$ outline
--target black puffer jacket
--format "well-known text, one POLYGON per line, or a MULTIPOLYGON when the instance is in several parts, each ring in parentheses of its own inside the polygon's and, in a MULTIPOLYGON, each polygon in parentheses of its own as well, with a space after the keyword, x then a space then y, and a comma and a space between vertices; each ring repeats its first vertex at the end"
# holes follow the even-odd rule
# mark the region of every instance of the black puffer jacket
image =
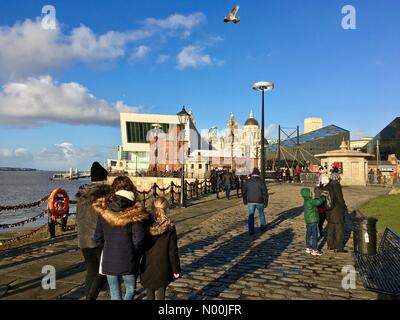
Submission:
POLYGON ((330 181, 328 185, 319 189, 329 192, 331 205, 327 209, 327 219, 329 223, 340 224, 345 224, 345 212, 347 208, 343 195, 341 186, 338 181, 330 181))
POLYGON ((105 197, 110 191, 110 186, 106 184, 102 183, 93 183, 95 184, 81 186, 78 192, 75 196, 77 200, 76 218, 78 237, 78 246, 83 249, 88 248, 96 248, 97 246, 94 238, 98 217, 98 215, 92 206, 94 202, 100 198, 105 197))
POLYGON ((140 258, 144 244, 145 235, 144 222, 149 216, 145 209, 139 204, 132 206, 128 206, 127 200, 121 199, 122 197, 116 196, 113 200, 106 205, 105 200, 101 199, 94 203, 94 207, 100 215, 98 221, 96 229, 95 238, 96 242, 99 246, 103 246, 102 273, 109 275, 123 275, 138 274, 140 258))
POLYGON ((248 179, 244 181, 243 186, 243 200, 244 204, 253 203, 264 204, 265 208, 268 204, 269 197, 265 182, 257 175, 253 175, 248 179))
POLYGON ((148 243, 148 246, 142 258, 140 272, 140 279, 144 288, 155 289, 168 286, 168 284, 174 280, 174 273, 181 273, 180 261, 179 258, 177 244, 177 236, 175 226, 167 224, 167 225, 158 227, 158 230, 150 229, 151 239, 148 243))

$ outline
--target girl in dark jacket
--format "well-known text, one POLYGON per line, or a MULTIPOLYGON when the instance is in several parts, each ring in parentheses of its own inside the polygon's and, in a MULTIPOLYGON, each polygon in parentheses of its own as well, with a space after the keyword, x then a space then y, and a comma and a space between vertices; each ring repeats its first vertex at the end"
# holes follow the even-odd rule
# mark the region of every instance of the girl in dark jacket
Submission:
POLYGON ((156 291, 157 300, 164 300, 166 288, 172 281, 180 277, 181 271, 179 256, 178 254, 176 228, 169 218, 166 217, 166 213, 169 207, 169 203, 163 196, 155 200, 153 204, 153 223, 149 228, 148 232, 152 237, 149 248, 144 253, 141 263, 140 277, 142 285, 146 290, 148 300, 154 300, 156 291))
POLYGON ((147 220, 149 215, 139 202, 135 202, 136 196, 136 189, 129 178, 121 176, 116 178, 112 185, 112 193, 107 197, 97 201, 92 205, 99 214, 95 235, 95 240, 98 245, 103 247, 103 251, 101 265, 101 273, 107 275, 107 280, 109 285, 112 300, 121 300, 121 278, 123 279, 126 290, 124 300, 132 300, 134 296, 136 288, 136 280, 138 273, 140 256, 143 248, 145 234, 143 221, 147 220))

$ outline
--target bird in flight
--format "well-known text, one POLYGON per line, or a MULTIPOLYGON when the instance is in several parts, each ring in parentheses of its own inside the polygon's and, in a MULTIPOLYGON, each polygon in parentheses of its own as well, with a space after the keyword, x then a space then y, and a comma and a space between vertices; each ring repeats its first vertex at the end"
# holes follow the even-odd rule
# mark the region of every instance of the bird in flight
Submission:
POLYGON ((236 23, 240 22, 240 17, 236 17, 236 15, 239 9, 239 5, 236 5, 231 11, 228 16, 224 18, 224 21, 225 23, 232 22, 236 24, 236 23))

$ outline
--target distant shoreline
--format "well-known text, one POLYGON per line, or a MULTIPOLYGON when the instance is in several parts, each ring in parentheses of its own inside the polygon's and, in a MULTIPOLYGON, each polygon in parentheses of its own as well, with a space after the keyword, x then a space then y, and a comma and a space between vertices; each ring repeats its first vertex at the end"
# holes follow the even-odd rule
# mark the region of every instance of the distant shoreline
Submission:
POLYGON ((27 168, 20 168, 4 167, 0 167, 0 171, 38 171, 37 169, 27 168))

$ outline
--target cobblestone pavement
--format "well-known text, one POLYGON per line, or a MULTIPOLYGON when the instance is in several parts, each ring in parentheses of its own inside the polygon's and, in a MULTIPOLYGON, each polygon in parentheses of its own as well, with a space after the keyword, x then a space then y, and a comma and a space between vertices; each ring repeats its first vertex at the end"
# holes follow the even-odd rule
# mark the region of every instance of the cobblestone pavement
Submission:
MULTIPOLYGON (((357 273, 355 290, 346 290, 342 288, 342 267, 355 264, 352 255, 352 239, 349 235, 350 220, 347 221, 347 253, 334 254, 326 249, 325 240, 321 242, 323 257, 305 256, 305 226, 302 211, 302 200, 299 194, 301 186, 282 184, 270 185, 270 202, 266 213, 268 228, 267 232, 261 233, 258 227, 255 235, 249 236, 247 232, 247 211, 241 200, 236 198, 216 200, 214 196, 206 197, 192 204, 189 208, 172 210, 171 215, 177 226, 183 277, 171 284, 167 291, 167 299, 376 299, 377 295, 364 289, 357 273)), ((0 285, 16 280, 3 299, 83 299, 84 267, 80 252, 77 248, 74 233, 50 242, 46 241, 18 249, 0 252, 0 285), (41 287, 43 265, 53 265, 57 271, 57 289, 44 291, 41 287)), ((343 192, 350 211, 356 208, 369 199, 387 193, 387 189, 372 187, 344 187, 343 192)), ((138 283, 138 299, 144 298, 144 291, 138 283)), ((108 291, 103 291, 98 299, 109 299, 108 291)))

